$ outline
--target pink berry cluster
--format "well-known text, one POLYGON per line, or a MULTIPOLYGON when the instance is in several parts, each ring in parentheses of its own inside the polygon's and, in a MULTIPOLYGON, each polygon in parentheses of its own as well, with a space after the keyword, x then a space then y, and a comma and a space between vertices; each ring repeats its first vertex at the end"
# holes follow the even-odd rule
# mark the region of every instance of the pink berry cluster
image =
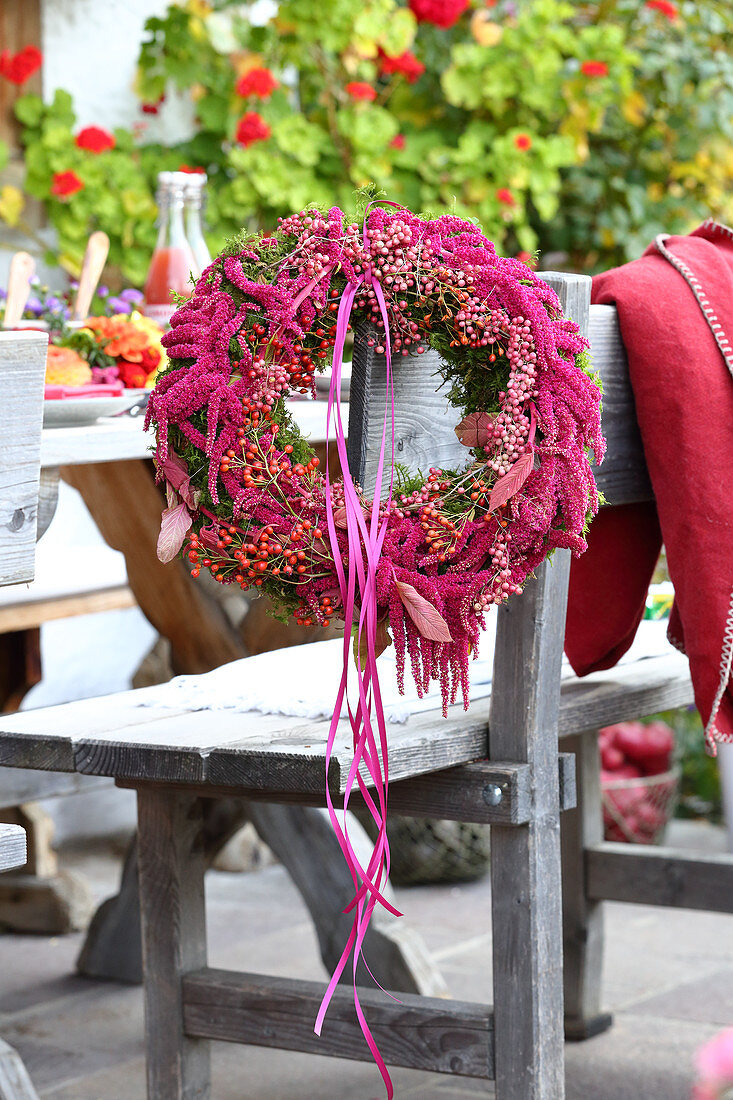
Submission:
POLYGON ((200 277, 193 297, 175 313, 165 342, 171 364, 151 395, 147 417, 156 427, 158 471, 193 519, 186 550, 194 575, 204 567, 221 583, 258 588, 302 624, 330 622, 341 610, 334 556, 349 558, 342 483, 326 479, 290 417, 284 400, 292 390, 312 391, 314 375, 331 358, 341 297, 349 285, 357 286, 351 320, 356 336, 383 354, 387 343, 376 285, 382 288, 394 357, 438 350, 456 412, 473 418, 474 436, 466 435, 468 465, 457 473, 434 468, 423 478, 412 478, 379 507, 388 522, 376 581, 380 614, 389 618, 401 677, 408 660, 420 692, 438 679, 446 707, 461 691, 467 700, 469 655, 477 650, 485 610, 520 590, 526 578, 556 546, 583 552, 583 532, 598 503, 588 452, 602 458, 599 389, 583 363, 587 345, 572 322, 563 319, 555 293, 521 262, 500 257, 476 225, 448 215, 427 221, 391 204, 370 207, 364 220, 347 219, 341 210, 305 210, 280 220, 274 235, 243 240, 225 251, 200 277), (425 638, 403 598, 406 584, 428 602, 445 624, 451 641, 425 638), (330 496, 338 545, 329 545, 325 502, 330 496))

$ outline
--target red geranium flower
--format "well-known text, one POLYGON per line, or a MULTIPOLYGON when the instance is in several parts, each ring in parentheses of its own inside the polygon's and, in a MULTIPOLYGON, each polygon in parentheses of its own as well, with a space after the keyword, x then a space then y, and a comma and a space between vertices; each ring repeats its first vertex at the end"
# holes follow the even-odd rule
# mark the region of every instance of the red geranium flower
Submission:
POLYGON ((377 98, 377 92, 371 85, 365 82, 351 82, 346 85, 345 89, 349 96, 356 100, 373 101, 377 98))
POLYGON ((77 175, 74 171, 69 170, 64 172, 54 174, 51 189, 51 194, 56 197, 61 198, 65 198, 71 196, 84 188, 85 184, 77 175))
POLYGON ((391 148, 398 150, 404 150, 406 143, 405 135, 398 132, 392 139, 389 144, 391 148))
POLYGON ((442 29, 447 29, 454 25, 469 5, 469 0, 409 0, 409 6, 418 21, 432 24, 442 29))
POLYGON ((162 357, 161 352, 156 346, 148 346, 142 350, 141 357, 139 365, 149 374, 159 366, 162 357))
POLYGON ((262 99, 268 99, 279 84, 269 69, 261 67, 251 69, 240 77, 235 87, 236 93, 245 98, 252 96, 262 99))
POLYGON ((677 18, 678 14, 678 10, 675 4, 670 2, 670 0, 646 0, 646 6, 651 9, 658 11, 663 15, 671 22, 677 18))
POLYGON ((499 188, 496 192, 496 198, 501 204, 512 207, 516 205, 516 200, 511 190, 507 188, 499 188))
POLYGON ((257 112, 251 111, 245 113, 239 121, 236 130, 236 140, 238 144, 247 147, 254 143, 268 139, 271 134, 271 128, 257 112))
POLYGON ((605 62, 592 60, 582 62, 580 70, 582 74, 589 77, 600 77, 608 75, 609 70, 608 66, 605 62))
POLYGON ((43 56, 40 50, 33 45, 25 47, 14 55, 7 48, 0 53, 0 74, 13 83, 19 86, 23 84, 41 67, 43 56))
MULTIPOLYGON (((118 359, 117 364, 120 379, 126 388, 144 388, 146 380, 150 372, 142 363, 129 362, 123 359, 118 359)), ((154 369, 155 363, 151 369, 154 369)))
POLYGON ((180 164, 176 170, 187 174, 205 174, 206 170, 201 167, 196 167, 190 166, 186 164, 180 164))
POLYGON ((409 50, 396 57, 390 57, 380 49, 379 54, 379 62, 380 74, 385 75, 396 73, 404 75, 409 83, 415 83, 425 71, 425 65, 409 50))
POLYGON ((532 145, 532 139, 530 135, 526 133, 518 133, 514 139, 514 143, 517 149, 521 151, 526 151, 530 149, 532 145))
POLYGON ((95 153, 100 153, 114 148, 116 144, 116 140, 113 134, 99 127, 94 126, 90 126, 81 130, 76 136, 75 141, 77 147, 95 153))

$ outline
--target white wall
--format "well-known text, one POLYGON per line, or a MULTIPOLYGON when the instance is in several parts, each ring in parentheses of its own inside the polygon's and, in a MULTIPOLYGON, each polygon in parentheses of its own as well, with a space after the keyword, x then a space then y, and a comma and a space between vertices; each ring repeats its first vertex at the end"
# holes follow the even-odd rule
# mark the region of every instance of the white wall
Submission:
POLYGON ((140 117, 136 98, 132 89, 137 55, 145 21, 149 16, 162 14, 167 6, 166 0, 125 0, 124 4, 104 0, 42 0, 42 44, 44 59, 42 72, 44 98, 49 100, 58 86, 72 93, 80 125, 128 126, 140 117))

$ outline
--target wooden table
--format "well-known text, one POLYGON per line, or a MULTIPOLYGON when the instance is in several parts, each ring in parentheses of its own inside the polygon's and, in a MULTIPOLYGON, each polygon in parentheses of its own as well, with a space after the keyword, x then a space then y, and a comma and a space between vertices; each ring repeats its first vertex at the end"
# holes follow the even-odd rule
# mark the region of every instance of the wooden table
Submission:
MULTIPOLYGON (((41 467, 48 470, 55 467, 150 458, 155 444, 153 433, 143 431, 144 415, 132 416, 125 414, 111 418, 104 418, 90 426, 44 428, 41 440, 41 467)), ((314 444, 325 441, 327 402, 305 400, 289 402, 289 407, 300 429, 314 444)), ((348 421, 349 405, 343 405, 343 420, 348 421)))

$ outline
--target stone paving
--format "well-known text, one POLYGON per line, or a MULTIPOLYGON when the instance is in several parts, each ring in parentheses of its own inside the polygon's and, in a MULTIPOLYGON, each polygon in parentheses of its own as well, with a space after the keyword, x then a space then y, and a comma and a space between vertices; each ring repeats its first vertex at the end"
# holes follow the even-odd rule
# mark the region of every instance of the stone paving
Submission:
MULTIPOLYGON (((613 1029, 595 1040, 567 1046, 567 1100, 689 1100, 694 1049, 733 1020, 733 916, 612 904, 607 906, 605 1004, 616 1015, 613 1029)), ((5 936, 0 937, 0 1035, 19 1050, 41 1096, 58 1100, 141 1100, 145 1098, 141 991, 136 988, 78 978, 72 967, 82 937, 5 936)), ((207 890, 211 965, 323 979, 312 930, 300 899, 281 867, 271 866, 250 875, 209 872, 207 890)), ((383 1095, 377 1071, 367 1064, 215 1043, 213 1061, 213 1100, 376 1100, 383 1095)), ((422 933, 444 973, 453 996, 490 999, 490 886, 488 880, 464 886, 415 888, 398 892, 407 920, 422 933)), ((484 1083, 397 1070, 394 1075, 398 1100, 464 1100, 492 1094, 484 1083)), ((86 873, 100 898, 115 891, 119 863, 108 851, 65 852, 62 862, 86 873)))

